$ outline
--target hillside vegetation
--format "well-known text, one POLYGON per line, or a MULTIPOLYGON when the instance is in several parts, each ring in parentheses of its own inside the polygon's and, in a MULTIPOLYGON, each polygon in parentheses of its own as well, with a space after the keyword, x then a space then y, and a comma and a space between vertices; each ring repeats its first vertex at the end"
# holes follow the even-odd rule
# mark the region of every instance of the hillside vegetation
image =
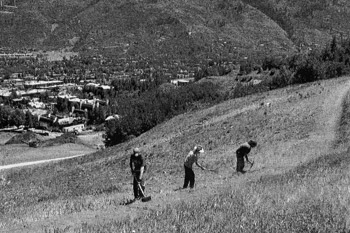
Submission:
POLYGON ((28 0, 18 1, 18 9, 13 9, 14 14, 0 14, 0 24, 3 33, 0 38, 0 43, 2 47, 10 46, 15 48, 28 47, 44 49, 73 48, 78 51, 94 52, 96 48, 101 53, 109 53, 121 56, 158 56, 190 59, 196 57, 219 56, 232 59, 240 59, 245 55, 264 54, 288 53, 300 46, 324 46, 333 36, 348 37, 350 29, 347 23, 350 17, 349 4, 345 1, 324 0, 320 1, 264 0, 222 0, 218 1, 178 0, 173 1, 141 0, 122 1, 98 0, 51 1, 45 0, 36 1, 28 0))
MULTIPOLYGON (((221 226, 231 215, 224 215, 228 204, 234 207, 230 213, 234 216, 244 213, 245 218, 258 220, 261 215, 268 219, 269 203, 277 210, 290 193, 290 189, 297 187, 303 188, 308 182, 316 184, 306 191, 312 192, 320 188, 313 179, 317 179, 318 173, 313 176, 301 176, 297 174, 309 174, 305 168, 314 165, 306 165, 293 170, 302 163, 325 156, 325 160, 316 160, 316 164, 333 163, 328 161, 338 161, 327 168, 319 166, 327 179, 338 163, 346 165, 341 147, 335 151, 332 150, 337 137, 338 120, 341 114, 343 94, 350 88, 346 78, 342 78, 291 87, 228 101, 203 110, 190 112, 176 117, 127 142, 87 156, 49 165, 10 171, 3 173, 5 181, 1 194, 1 207, 2 229, 14 232, 24 227, 30 232, 35 232, 53 229, 59 232, 90 231, 112 232, 116 229, 138 229, 144 227, 150 232, 159 230, 158 226, 149 224, 159 224, 169 231, 174 225, 185 231, 189 229, 206 230, 201 227, 205 220, 221 226), (119 205, 132 197, 128 160, 131 150, 135 146, 141 147, 147 159, 149 166, 147 173, 147 193, 153 196, 150 203, 135 203, 129 206, 119 205), (197 176, 197 188, 192 192, 172 191, 182 185, 183 177, 182 159, 194 145, 199 143, 203 145, 206 151, 205 155, 201 160, 207 167, 219 169, 218 174, 195 171, 197 176), (234 152, 236 145, 250 138, 255 138, 259 143, 258 148, 252 152, 256 166, 245 176, 234 176, 234 152), (194 217, 187 224, 179 225, 187 213, 194 217), (219 217, 215 220, 209 217, 215 209, 215 199, 219 217), (253 200, 261 200, 259 208, 251 205, 253 200), (288 170, 292 170, 281 178, 275 174, 282 174, 288 170), (145 219, 132 220, 143 214, 145 219), (157 222, 148 219, 158 215, 157 222), (196 211, 202 215, 193 215, 191 211, 196 211), (269 107, 261 103, 271 103, 269 107)), ((330 223, 341 227, 344 221, 340 217, 330 223)), ((274 221, 278 222, 287 216, 282 213, 274 221)), ((267 229, 268 225, 262 224, 259 229, 267 229)), ((303 205, 295 204, 295 211, 303 205)), ((343 174, 341 168, 336 176, 343 174)), ((316 208, 319 202, 315 198, 316 208)), ((301 229, 296 225, 294 229, 301 229)))
POLYGON ((304 83, 336 77, 349 74, 350 56, 350 40, 343 40, 339 43, 335 37, 324 49, 305 54, 301 53, 286 58, 266 57, 259 67, 252 62, 246 62, 240 66, 240 71, 241 75, 234 77, 231 72, 225 77, 221 77, 197 78, 198 82, 182 87, 169 89, 161 87, 148 90, 132 97, 123 98, 119 98, 121 103, 118 106, 118 111, 123 117, 117 120, 111 121, 106 124, 106 145, 111 146, 126 141, 132 137, 138 136, 143 133, 166 120, 174 116, 187 111, 207 106, 213 105, 228 99, 237 98, 256 93, 263 92, 295 84, 304 83), (254 78, 260 78, 259 84, 254 84, 254 78), (254 70, 255 74, 250 73, 254 70))
MULTIPOLYGON (((197 89, 192 86, 167 93, 166 98, 152 98, 151 104, 165 100, 165 106, 170 108, 169 119, 127 141, 99 152, 70 160, 44 166, 6 171, 2 174, 1 210, 2 228, 9 231, 25 228, 35 233, 40 229, 62 231, 110 231, 121 228, 139 228, 142 221, 155 223, 147 219, 155 214, 175 208, 181 212, 191 211, 183 207, 189 199, 193 204, 193 209, 211 209, 200 201, 208 199, 213 200, 218 197, 227 200, 233 198, 232 205, 242 205, 242 212, 255 221, 262 217, 273 218, 270 210, 261 205, 257 213, 245 213, 250 207, 232 197, 232 192, 239 197, 245 195, 239 190, 250 190, 250 183, 266 191, 267 199, 272 199, 272 207, 282 211, 276 222, 286 218, 297 231, 315 223, 315 229, 344 228, 344 218, 338 217, 329 221, 326 225, 318 225, 330 215, 305 215, 312 223, 308 224, 291 223, 295 217, 287 218, 288 213, 296 213, 305 205, 310 203, 295 204, 296 212, 289 212, 288 208, 283 212, 276 203, 284 202, 287 195, 283 192, 284 188, 289 192, 290 186, 282 186, 282 199, 276 199, 272 190, 278 190, 280 177, 291 176, 289 183, 294 187, 298 184, 299 171, 308 171, 308 167, 313 167, 313 159, 315 164, 341 164, 340 176, 344 176, 343 167, 348 165, 344 153, 346 146, 348 101, 344 97, 350 86, 347 78, 327 80, 322 79, 337 77, 348 72, 348 42, 344 41, 338 44, 335 38, 324 50, 304 55, 300 54, 287 60, 266 59, 263 65, 264 69, 270 70, 270 77, 259 85, 242 84, 224 87, 229 93, 219 91, 220 79, 229 81, 230 77, 216 77, 217 84, 210 84, 214 78, 204 78, 195 84, 197 89), (121 205, 131 198, 131 188, 128 161, 132 148, 137 146, 142 148, 148 163, 147 193, 152 194, 152 203, 135 203, 130 206, 121 205), (195 144, 202 144, 206 151, 206 157, 202 158, 206 166, 218 170, 218 174, 197 172, 197 187, 193 192, 175 191, 181 185, 183 177, 182 159, 195 144), (234 152, 237 145, 251 138, 255 138, 260 145, 254 150, 256 165, 246 176, 234 176, 234 152), (227 94, 230 99, 218 104, 216 96, 211 93, 227 94), (264 182, 259 186, 261 180, 270 179, 277 180, 275 186, 264 182), (185 103, 176 97, 187 94, 185 103), (288 86, 295 85, 271 91, 265 90, 288 86), (205 108, 208 103, 211 107, 205 108)), ((139 121, 129 125, 139 130, 146 126, 148 117, 155 113, 161 114, 154 109, 141 108, 151 93, 144 92, 136 99, 132 99, 129 106, 140 106, 133 111, 145 111, 139 121)), ((165 228, 174 221, 181 219, 176 211, 168 214, 176 219, 159 219, 165 228)), ((315 203, 315 207, 325 211, 318 201, 322 196, 305 200, 315 203)), ((332 170, 321 166, 319 171, 324 171, 326 178, 332 179, 332 170)), ((216 220, 203 219, 225 225, 224 218, 216 220)), ((269 225, 260 224, 255 229, 268 229, 269 225)), ((308 175, 301 185, 312 183, 308 175)), ((185 230, 195 227, 190 223, 182 226, 185 230)), ((248 193, 258 198, 262 191, 248 193)), ((130 115, 125 122, 133 122, 136 118, 130 115)), ((316 186, 306 192, 318 191, 320 187, 316 186)), ((339 208, 344 206, 332 203, 328 205, 339 208)), ((145 223, 150 232, 158 227, 153 228, 145 223)), ((202 225, 202 220, 199 216, 195 219, 202 225)), ((278 225, 276 229, 284 229, 285 225, 278 225)), ((218 98, 219 102, 225 99, 218 98)), ((341 187, 340 183, 335 189, 341 187)))
POLYGON ((189 202, 184 201, 173 206, 169 206, 159 211, 154 211, 133 221, 111 222, 107 224, 82 227, 86 232, 93 232, 100 229, 107 233, 117 229, 122 229, 126 231, 145 232, 159 232, 163 231, 170 232, 348 232, 350 228, 349 215, 349 195, 350 175, 349 170, 350 160, 348 154, 349 150, 347 145, 350 140, 345 136, 349 134, 349 113, 350 95, 348 91, 341 105, 341 114, 337 124, 337 135, 333 145, 336 150, 329 154, 325 153, 321 156, 303 164, 281 175, 272 175, 261 177, 257 180, 253 180, 232 189, 223 188, 215 194, 189 202))
POLYGON ((102 225, 94 225, 83 228, 86 232, 92 232, 103 229, 104 232, 112 232, 116 229, 122 229, 126 231, 145 232, 159 232, 163 231, 170 232, 348 232, 350 228, 349 213, 349 195, 350 175, 349 171, 350 159, 348 155, 349 131, 349 114, 350 94, 348 90, 341 103, 341 114, 337 121, 336 140, 332 141, 332 147, 337 149, 330 153, 326 153, 280 175, 270 175, 261 177, 257 180, 252 180, 231 189, 223 188, 215 194, 189 202, 184 201, 173 206, 169 206, 159 211, 154 211, 133 221, 112 222, 102 225))
MULTIPOLYGON (((263 59, 259 75, 264 80, 259 84, 239 83, 229 74, 225 77, 204 77, 196 83, 182 88, 170 89, 166 86, 148 90, 123 100, 119 107, 124 117, 107 125, 107 149, 81 157, 50 164, 0 172, 0 230, 7 232, 160 232, 217 232, 221 231, 254 232, 345 232, 349 230, 349 169, 348 146, 349 91, 350 85, 348 77, 326 80, 349 74, 350 60, 350 41, 334 38, 323 50, 279 58, 273 56, 263 59), (124 205, 132 196, 131 178, 128 161, 133 147, 140 147, 147 160, 147 194, 152 195, 152 201, 147 203, 136 202, 130 205, 124 205), (217 173, 196 171, 196 188, 192 191, 175 191, 183 184, 183 158, 198 143, 206 149, 201 161, 208 168, 216 169, 217 173), (236 146, 251 138, 258 141, 258 147, 251 152, 255 165, 245 176, 239 176, 234 173, 236 146)), ((159 1, 155 0, 115 1, 110 0, 38 1, 23 0, 14 14, 0 17, 8 17, 0 24, 5 30, 0 36, 0 44, 46 48, 70 47, 80 51, 88 52, 94 49, 122 56, 154 56, 158 59, 169 58, 193 59, 220 56, 240 59, 241 56, 295 51, 296 46, 327 43, 332 34, 346 36, 349 5, 341 1, 237 0, 204 1, 190 0, 159 1), (18 32, 26 32, 23 37, 18 36, 18 32), (27 19, 27 24, 20 23, 22 19, 27 19)), ((255 63, 249 59, 240 68, 239 72, 249 77, 255 63)))
POLYGON ((4 46, 22 47, 20 46, 51 49, 56 48, 73 48, 79 51, 91 51, 96 48, 101 52, 109 52, 123 56, 131 56, 140 55, 146 57, 153 56, 174 58, 183 58, 215 56, 238 58, 246 54, 258 51, 264 53, 293 51, 293 44, 285 31, 273 20, 257 9, 239 0, 201 1, 194 0, 188 1, 179 0, 173 1, 133 1, 87 0, 61 1, 49 1, 45 0, 35 1, 25 0, 18 3, 18 8, 13 15, 0 15, 3 31, 0 44, 4 46), (265 44, 262 48, 259 44, 265 44))

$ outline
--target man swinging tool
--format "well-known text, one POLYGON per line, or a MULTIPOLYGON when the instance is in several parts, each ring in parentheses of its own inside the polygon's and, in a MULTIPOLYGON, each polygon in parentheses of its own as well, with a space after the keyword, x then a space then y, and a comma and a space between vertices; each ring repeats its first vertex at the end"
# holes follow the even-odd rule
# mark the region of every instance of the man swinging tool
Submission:
POLYGON ((200 154, 200 153, 204 153, 204 148, 203 150, 202 146, 197 145, 199 146, 195 146, 193 150, 189 152, 185 159, 184 166, 185 172, 185 176, 184 180, 183 189, 187 188, 189 183, 191 189, 194 188, 195 180, 195 175, 192 169, 192 166, 194 163, 203 170, 208 170, 202 166, 198 163, 198 158, 200 154))
POLYGON ((144 183, 143 176, 145 170, 145 166, 143 156, 142 158, 141 152, 139 148, 134 148, 133 153, 130 158, 130 166, 133 177, 133 189, 135 200, 138 200, 144 197, 143 192, 144 194, 145 187, 144 183))
POLYGON ((257 142, 253 141, 254 140, 249 140, 249 141, 242 144, 240 146, 236 151, 236 156, 237 160, 236 171, 243 174, 247 172, 243 170, 243 169, 245 165, 244 159, 246 159, 247 162, 250 163, 251 167, 252 167, 254 163, 250 161, 249 162, 248 155, 252 149, 250 148, 253 148, 257 146, 257 142))

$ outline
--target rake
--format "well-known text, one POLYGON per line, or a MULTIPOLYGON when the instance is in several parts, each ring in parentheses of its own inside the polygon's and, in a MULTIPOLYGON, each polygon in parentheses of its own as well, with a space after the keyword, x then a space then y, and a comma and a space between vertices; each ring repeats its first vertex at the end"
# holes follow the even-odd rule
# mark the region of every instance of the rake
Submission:
POLYGON ((251 163, 250 161, 250 166, 249 170, 251 170, 252 166, 253 168, 254 162, 253 160, 251 163))
POLYGON ((207 169, 207 171, 214 172, 214 173, 218 173, 218 169, 207 169))
POLYGON ((142 202, 147 202, 151 200, 151 196, 148 196, 146 197, 142 188, 140 184, 140 182, 138 182, 138 187, 141 192, 143 196, 141 199, 142 202))

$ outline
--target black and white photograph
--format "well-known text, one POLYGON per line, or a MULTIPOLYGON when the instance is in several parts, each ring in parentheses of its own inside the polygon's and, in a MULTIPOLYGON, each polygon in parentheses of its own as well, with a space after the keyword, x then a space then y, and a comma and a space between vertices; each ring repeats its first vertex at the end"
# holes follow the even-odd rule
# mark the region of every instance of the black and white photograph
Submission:
POLYGON ((237 233, 304 233, 350 233, 350 0, 0 0, 0 233, 237 233))

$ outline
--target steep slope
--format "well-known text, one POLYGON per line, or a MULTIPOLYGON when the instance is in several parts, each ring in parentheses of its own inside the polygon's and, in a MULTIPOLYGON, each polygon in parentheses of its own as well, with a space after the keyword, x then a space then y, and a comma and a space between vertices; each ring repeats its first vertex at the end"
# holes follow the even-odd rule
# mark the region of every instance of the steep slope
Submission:
POLYGON ((302 47, 322 47, 329 42, 332 37, 335 36, 339 39, 344 38, 349 38, 350 27, 347 21, 349 20, 350 14, 349 8, 350 6, 348 1, 336 0, 321 0, 317 1, 309 0, 267 0, 263 1, 255 0, 242 0, 246 3, 255 7, 270 17, 285 30, 288 32, 289 37, 293 39, 294 43, 298 46, 302 47))
MULTIPOLYGON (((10 184, 3 185, 1 194, 2 227, 9 230, 12 226, 19 230, 24 226, 30 231, 41 229, 80 229, 88 225, 98 225, 108 222, 136 216, 154 210, 162 209, 166 204, 172 205, 188 199, 205 198, 224 189, 234 189, 247 181, 270 175, 283 173, 313 159, 334 151, 333 143, 336 138, 337 126, 341 111, 343 98, 350 85, 347 77, 291 87, 229 101, 207 109, 178 116, 140 136, 128 142, 85 157, 40 167, 9 172, 3 175, 10 184), (141 147, 145 154, 149 165, 147 176, 147 193, 152 195, 152 203, 135 203, 129 206, 119 205, 131 197, 131 179, 128 166, 128 160, 131 149, 136 146, 141 147), (180 187, 183 180, 182 159, 195 144, 202 144, 207 151, 201 161, 205 166, 218 169, 218 173, 206 173, 196 170, 197 187, 193 192, 175 192, 174 189, 180 187), (255 165, 247 175, 238 177, 234 175, 234 152, 239 143, 254 137, 260 145, 252 152, 255 165), (269 107, 261 103, 271 103, 269 107)), ((343 150, 340 146, 335 150, 343 150)))
POLYGON ((320 47, 329 42, 332 36, 349 37, 350 27, 347 23, 350 17, 349 4, 345 1, 324 0, 320 1, 264 0, 227 0, 213 1, 184 0, 168 1, 146 0, 119 1, 105 0, 79 0, 69 1, 47 0, 34 1, 30 0, 17 1, 18 8, 0 9, 0 27, 2 31, 0 38, 1 47, 10 46, 14 48, 31 47, 46 49, 73 48, 78 51, 111 53, 126 56, 140 55, 145 56, 159 55, 190 58, 202 55, 221 55, 221 57, 237 58, 254 53, 283 53, 293 51, 294 47, 314 46, 320 47))

